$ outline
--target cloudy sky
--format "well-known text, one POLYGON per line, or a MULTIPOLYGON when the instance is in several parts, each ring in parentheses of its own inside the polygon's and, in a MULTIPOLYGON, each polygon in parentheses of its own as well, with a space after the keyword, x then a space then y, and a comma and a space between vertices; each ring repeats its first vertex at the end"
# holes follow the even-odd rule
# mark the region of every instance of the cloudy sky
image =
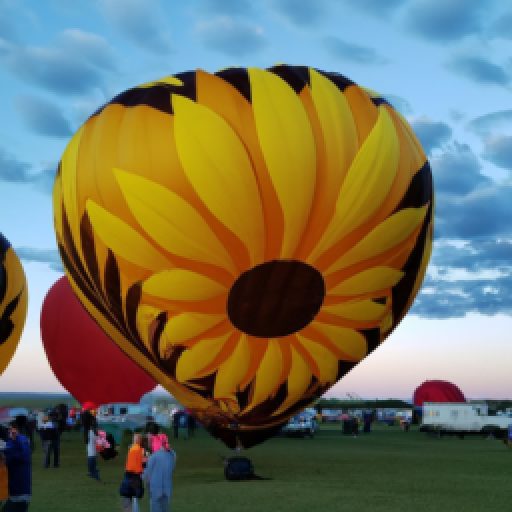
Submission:
POLYGON ((330 391, 332 396, 410 397, 415 387, 425 379, 439 378, 453 381, 471 398, 512 396, 512 179, 512 5, 500 0, 249 0, 192 0, 183 3, 152 0, 31 0, 0 0, 0 228, 22 259, 29 280, 30 302, 26 328, 12 363, 0 379, 0 391, 61 390, 46 361, 39 334, 39 314, 46 291, 62 274, 52 224, 51 191, 56 165, 72 133, 96 109, 125 88, 170 74, 198 68, 210 71, 233 65, 267 67, 277 63, 301 64, 343 74, 358 83, 380 92, 409 120, 429 156, 434 176, 436 196, 435 248, 425 283, 410 313, 385 343, 330 391))

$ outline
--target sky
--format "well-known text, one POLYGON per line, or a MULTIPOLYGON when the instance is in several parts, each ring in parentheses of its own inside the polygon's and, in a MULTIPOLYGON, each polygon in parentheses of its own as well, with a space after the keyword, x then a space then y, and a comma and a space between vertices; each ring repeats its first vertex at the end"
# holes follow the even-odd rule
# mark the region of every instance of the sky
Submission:
POLYGON ((0 228, 23 262, 29 286, 29 309, 25 329, 15 356, 0 379, 0 391, 63 391, 47 363, 40 337, 39 318, 44 295, 63 272, 54 236, 51 195, 56 166, 71 136, 93 111, 123 90, 160 77, 199 68, 212 72, 228 66, 267 67, 280 63, 303 65, 343 74, 355 82, 379 92, 407 118, 424 147, 432 168, 436 195, 434 249, 424 284, 409 314, 383 344, 326 393, 331 397, 410 398, 418 385, 429 378, 454 381, 469 398, 512 398, 512 156, 512 5, 500 0, 235 0, 191 0, 187 2, 148 0, 0 0, 0 228))

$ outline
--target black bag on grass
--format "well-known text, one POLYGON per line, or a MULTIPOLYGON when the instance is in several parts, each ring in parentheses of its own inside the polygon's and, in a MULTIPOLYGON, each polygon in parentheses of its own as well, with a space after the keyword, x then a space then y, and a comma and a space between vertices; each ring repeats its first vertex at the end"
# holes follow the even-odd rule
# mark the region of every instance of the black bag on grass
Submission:
POLYGON ((239 456, 234 457, 226 458, 224 462, 225 466, 224 473, 227 480, 244 480, 251 479, 255 478, 254 472, 254 468, 252 462, 247 457, 239 456))

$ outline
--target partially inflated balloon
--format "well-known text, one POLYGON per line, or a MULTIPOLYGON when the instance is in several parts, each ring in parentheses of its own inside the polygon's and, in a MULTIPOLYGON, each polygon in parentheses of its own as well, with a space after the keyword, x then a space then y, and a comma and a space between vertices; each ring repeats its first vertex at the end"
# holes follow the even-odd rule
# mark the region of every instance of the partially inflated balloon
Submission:
POLYGON ((440 380, 427 380, 417 387, 413 395, 413 403, 415 407, 420 408, 422 407, 424 402, 440 402, 461 403, 465 403, 466 399, 460 388, 451 382, 440 380))
POLYGON ((250 446, 272 436, 291 415, 318 397, 384 340, 408 310, 421 283, 430 256, 432 229, 432 175, 423 150, 405 120, 383 99, 338 74, 284 65, 268 69, 229 69, 210 74, 201 70, 171 76, 124 91, 90 117, 72 138, 60 162, 54 190, 55 227, 61 255, 74 290, 90 313, 127 354, 137 361, 229 446, 250 446))
POLYGON ((4 236, 0 233, 0 373, 1 375, 9 363, 15 351, 21 336, 25 321, 27 312, 27 307, 28 295, 26 278, 20 261, 9 243, 4 236))
POLYGON ((138 402, 142 395, 150 391, 156 386, 156 382, 133 361, 124 354, 108 337, 90 316, 73 293, 66 277, 62 277, 52 287, 47 294, 43 303, 41 314, 41 334, 44 348, 50 365, 57 379, 79 402, 101 404, 112 402, 138 402))

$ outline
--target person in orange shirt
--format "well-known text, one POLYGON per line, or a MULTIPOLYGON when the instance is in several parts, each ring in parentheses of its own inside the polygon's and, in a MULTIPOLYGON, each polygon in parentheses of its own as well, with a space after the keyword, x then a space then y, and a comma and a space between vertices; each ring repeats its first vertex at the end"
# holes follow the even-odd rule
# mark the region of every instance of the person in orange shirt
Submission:
POLYGON ((142 447, 142 438, 141 434, 135 433, 133 437, 133 443, 129 449, 126 461, 124 478, 120 489, 120 493, 122 497, 122 506, 124 512, 138 512, 139 508, 138 499, 142 497, 143 493, 143 485, 142 481, 143 465, 146 461, 144 450, 142 447))

